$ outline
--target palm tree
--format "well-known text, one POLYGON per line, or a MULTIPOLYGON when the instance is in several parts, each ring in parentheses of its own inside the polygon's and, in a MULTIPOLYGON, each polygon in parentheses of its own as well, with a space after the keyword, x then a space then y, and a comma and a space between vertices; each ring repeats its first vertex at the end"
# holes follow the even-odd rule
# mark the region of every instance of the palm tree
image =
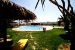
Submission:
MULTIPOLYGON (((67 0, 67 3, 68 5, 66 9, 65 4, 65 0, 61 0, 62 5, 59 4, 57 0, 49 0, 50 2, 57 6, 57 7, 62 14, 63 19, 65 24, 65 27, 68 29, 66 29, 70 35, 73 35, 71 36, 70 37, 70 41, 71 43, 70 50, 74 50, 75 42, 75 13, 73 12, 73 8, 70 2, 72 0, 67 0), (69 26, 69 25, 68 21, 70 21, 72 29, 71 27, 71 29, 70 31, 69 26), (66 15, 67 15, 67 16, 66 17, 66 15), (68 20, 68 19, 69 19, 70 20, 68 20)), ((39 2, 40 1, 41 1, 42 5, 43 8, 45 0, 39 0, 38 0, 36 4, 35 9, 36 9, 39 2)))

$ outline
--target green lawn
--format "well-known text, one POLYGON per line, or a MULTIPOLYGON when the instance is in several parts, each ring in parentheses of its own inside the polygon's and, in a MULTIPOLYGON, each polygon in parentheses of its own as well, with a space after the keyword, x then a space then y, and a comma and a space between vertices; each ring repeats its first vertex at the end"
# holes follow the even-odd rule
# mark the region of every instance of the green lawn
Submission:
POLYGON ((58 46, 61 44, 65 43, 69 43, 69 41, 65 40, 58 35, 63 34, 66 32, 62 29, 58 29, 56 28, 52 30, 49 30, 45 32, 39 31, 41 32, 20 32, 14 31, 10 28, 8 28, 7 31, 7 33, 11 35, 10 39, 11 38, 12 38, 14 42, 13 45, 20 39, 25 38, 29 39, 28 42, 28 44, 25 50, 57 50, 58 46))

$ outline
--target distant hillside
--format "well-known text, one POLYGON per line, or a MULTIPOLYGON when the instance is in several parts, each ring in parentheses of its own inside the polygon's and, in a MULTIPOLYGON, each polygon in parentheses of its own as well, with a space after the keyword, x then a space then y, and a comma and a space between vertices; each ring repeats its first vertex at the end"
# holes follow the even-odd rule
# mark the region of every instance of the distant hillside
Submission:
POLYGON ((58 22, 46 22, 49 24, 58 24, 58 22))

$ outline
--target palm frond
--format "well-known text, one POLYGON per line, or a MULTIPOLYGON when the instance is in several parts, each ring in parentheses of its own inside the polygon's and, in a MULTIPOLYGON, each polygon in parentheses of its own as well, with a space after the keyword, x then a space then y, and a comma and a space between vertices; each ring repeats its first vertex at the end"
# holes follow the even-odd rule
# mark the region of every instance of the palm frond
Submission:
POLYGON ((40 0, 38 0, 36 4, 35 9, 36 9, 38 4, 40 0))
POLYGON ((45 0, 41 0, 41 2, 43 10, 44 10, 45 4, 44 6, 45 0))

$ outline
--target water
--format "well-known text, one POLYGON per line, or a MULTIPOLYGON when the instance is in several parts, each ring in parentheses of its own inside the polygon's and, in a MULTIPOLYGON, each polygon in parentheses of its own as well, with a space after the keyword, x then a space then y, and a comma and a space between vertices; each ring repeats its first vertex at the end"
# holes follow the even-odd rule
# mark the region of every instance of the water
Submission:
POLYGON ((12 28, 12 30, 17 31, 43 31, 43 28, 46 28, 46 30, 52 30, 53 28, 53 26, 43 26, 39 25, 33 26, 35 25, 31 25, 29 26, 20 26, 17 28, 12 28))
POLYGON ((43 27, 39 25, 34 26, 32 25, 30 26, 20 26, 19 29, 22 30, 43 30, 43 27))

